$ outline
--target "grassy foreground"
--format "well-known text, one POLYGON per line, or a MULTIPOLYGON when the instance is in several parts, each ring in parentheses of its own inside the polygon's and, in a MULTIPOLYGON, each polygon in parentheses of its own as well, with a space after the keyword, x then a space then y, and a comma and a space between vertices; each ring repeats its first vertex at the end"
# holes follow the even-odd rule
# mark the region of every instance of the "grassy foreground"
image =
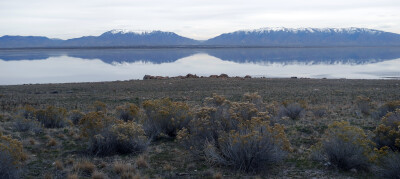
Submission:
MULTIPOLYGON (((369 138, 373 138, 375 130, 381 121, 378 113, 387 102, 400 100, 400 80, 360 80, 338 79, 254 79, 232 78, 219 79, 209 78, 190 79, 141 80, 91 83, 51 84, 6 86, 0 86, 0 132, 4 135, 8 135, 21 142, 25 156, 21 161, 19 175, 25 178, 137 178, 145 177, 152 178, 241 178, 245 177, 276 178, 366 178, 379 178, 375 174, 373 169, 363 170, 352 168, 345 170, 312 159, 312 149, 323 137, 329 125, 336 121, 346 121, 351 125, 361 128, 369 138), (215 94, 223 96, 231 102, 241 102, 245 93, 257 93, 261 96, 262 106, 267 106, 270 117, 284 126, 284 130, 291 146, 290 150, 284 160, 273 164, 266 169, 259 171, 243 171, 216 162, 212 162, 203 156, 196 156, 179 142, 174 135, 162 134, 152 140, 147 148, 140 152, 102 156, 90 154, 87 150, 87 138, 81 136, 82 129, 81 123, 73 124, 69 121, 62 127, 49 128, 41 126, 40 132, 29 130, 25 131, 16 129, 15 121, 22 108, 30 106, 36 110, 45 109, 49 106, 66 109, 65 119, 69 118, 71 110, 80 110, 84 115, 91 112, 96 101, 100 101, 106 105, 104 110, 105 116, 116 116, 118 106, 128 103, 137 105, 142 111, 143 102, 150 100, 168 98, 175 102, 183 102, 188 105, 193 113, 205 105, 205 99, 215 94), (298 104, 304 109, 300 115, 294 119, 281 114, 281 109, 291 104, 298 104)), ((137 115, 134 120, 141 121, 141 115, 137 115)))

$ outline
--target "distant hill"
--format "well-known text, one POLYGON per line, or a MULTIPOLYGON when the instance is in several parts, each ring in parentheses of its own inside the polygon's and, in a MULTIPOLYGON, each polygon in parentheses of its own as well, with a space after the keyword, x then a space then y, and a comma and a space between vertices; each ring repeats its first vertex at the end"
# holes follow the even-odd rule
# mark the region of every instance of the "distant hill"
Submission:
POLYGON ((156 31, 146 32, 132 32, 121 30, 112 30, 104 33, 99 36, 87 36, 65 40, 55 39, 50 39, 46 37, 24 36, 6 36, 0 37, 0 48, 19 48, 56 47, 118 47, 141 46, 171 46, 194 45, 198 44, 199 42, 195 40, 180 36, 175 33, 171 32, 156 31))
POLYGON ((74 47, 81 46, 86 47, 90 46, 95 47, 102 47, 125 46, 156 46, 179 45, 194 45, 198 43, 196 40, 191 39, 177 35, 176 33, 170 32, 157 31, 145 32, 138 33, 120 30, 114 30, 103 33, 101 36, 91 36, 72 39, 67 40, 62 44, 65 46, 70 46, 74 47))
POLYGON ((108 31, 98 36, 87 36, 65 40, 36 36, 6 36, 0 37, 0 48, 61 48, 72 47, 76 48, 85 47, 123 47, 146 46, 229 46, 250 47, 254 46, 261 47, 317 47, 340 46, 400 46, 400 34, 391 33, 377 30, 362 28, 264 28, 255 30, 242 30, 229 33, 225 33, 205 41, 199 41, 177 35, 176 33, 159 31, 141 32, 133 32, 121 30, 114 30, 108 31))
POLYGON ((376 30, 363 28, 261 28, 263 29, 252 30, 248 30, 234 31, 236 32, 222 34, 206 41, 205 44, 210 45, 220 45, 243 46, 279 46, 300 47, 304 46, 308 47, 312 46, 316 47, 325 46, 400 46, 400 35, 398 34, 376 30))
POLYGON ((63 40, 59 39, 50 39, 46 37, 36 36, 9 36, 8 35, 0 37, 0 48, 15 48, 34 47, 53 47, 60 46, 63 42, 63 40))

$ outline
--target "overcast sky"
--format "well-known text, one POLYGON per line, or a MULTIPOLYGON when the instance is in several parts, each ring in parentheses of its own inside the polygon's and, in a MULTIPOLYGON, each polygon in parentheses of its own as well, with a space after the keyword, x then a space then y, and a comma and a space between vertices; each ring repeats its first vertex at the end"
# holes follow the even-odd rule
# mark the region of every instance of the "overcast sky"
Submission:
POLYGON ((361 27, 377 29, 391 32, 400 33, 400 0, 107 0, 0 0, 0 36, 7 35, 38 35, 64 39, 89 35, 99 35, 104 32, 113 29, 142 30, 154 30, 171 31, 184 36, 200 40, 204 40, 218 35, 225 32, 230 32, 243 29, 253 29, 267 27, 361 27))

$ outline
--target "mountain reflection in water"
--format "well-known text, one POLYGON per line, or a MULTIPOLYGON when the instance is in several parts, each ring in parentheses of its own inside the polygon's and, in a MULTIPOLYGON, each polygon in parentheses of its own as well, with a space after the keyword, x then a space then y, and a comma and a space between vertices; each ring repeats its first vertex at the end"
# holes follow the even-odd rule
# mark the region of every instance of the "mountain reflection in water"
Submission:
POLYGON ((378 79, 390 77, 398 78, 400 74, 400 48, 393 47, 377 48, 350 47, 348 48, 229 48, 199 49, 181 48, 149 49, 54 49, 16 50, 0 50, 0 84, 45 83, 78 82, 108 81, 115 80, 141 79, 145 74, 167 76, 185 75, 189 73, 206 76, 225 73, 231 76, 241 76, 250 75, 258 77, 289 77, 294 76, 316 78, 331 78, 378 79))

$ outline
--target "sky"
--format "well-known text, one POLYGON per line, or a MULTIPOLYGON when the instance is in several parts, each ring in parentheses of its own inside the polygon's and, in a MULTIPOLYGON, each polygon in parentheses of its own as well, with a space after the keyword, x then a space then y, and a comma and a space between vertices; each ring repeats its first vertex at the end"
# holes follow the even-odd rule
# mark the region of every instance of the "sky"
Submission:
POLYGON ((154 30, 171 31, 183 36, 199 40, 205 40, 227 32, 245 29, 256 29, 266 27, 277 27, 300 28, 305 27, 324 28, 331 27, 335 28, 350 27, 358 27, 376 29, 400 34, 400 0, 107 0, 0 0, 0 36, 7 35, 23 35, 44 36, 65 39, 91 35, 99 35, 106 31, 114 29, 122 29, 135 31, 154 30))

